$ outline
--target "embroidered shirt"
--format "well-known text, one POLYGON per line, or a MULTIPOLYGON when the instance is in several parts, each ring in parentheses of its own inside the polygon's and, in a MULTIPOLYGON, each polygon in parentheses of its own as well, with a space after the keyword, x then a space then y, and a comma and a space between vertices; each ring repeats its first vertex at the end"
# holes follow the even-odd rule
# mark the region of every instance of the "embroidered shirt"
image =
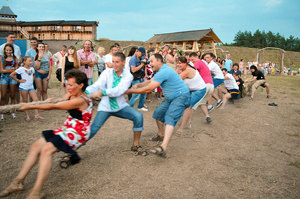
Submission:
POLYGON ((123 95, 124 95, 125 91, 127 91, 130 86, 133 79, 133 77, 129 71, 124 69, 123 68, 123 73, 119 76, 117 76, 117 75, 113 68, 107 68, 107 69, 103 71, 97 81, 92 85, 88 87, 87 87, 86 91, 89 95, 97 91, 102 90, 103 94, 103 96, 100 103, 98 107, 98 111, 115 112, 119 111, 120 110, 129 105, 126 101, 123 95))

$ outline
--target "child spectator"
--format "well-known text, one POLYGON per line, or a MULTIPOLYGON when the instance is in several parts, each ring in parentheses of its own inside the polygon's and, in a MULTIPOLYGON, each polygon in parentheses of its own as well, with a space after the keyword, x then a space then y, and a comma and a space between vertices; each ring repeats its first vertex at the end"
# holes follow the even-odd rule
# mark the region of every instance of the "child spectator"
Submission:
MULTIPOLYGON (((28 93, 34 102, 38 101, 37 95, 33 85, 33 83, 35 75, 35 71, 33 67, 32 66, 32 59, 28 56, 24 56, 23 61, 24 66, 19 67, 19 68, 10 74, 10 77, 14 79, 16 81, 20 83, 19 88, 23 101, 23 103, 27 103, 28 101, 28 93), (20 74, 21 76, 21 80, 18 80, 15 76, 16 74, 20 74)), ((37 109, 35 109, 35 118, 36 120, 40 119, 44 119, 44 118, 40 116, 37 109)), ((26 121, 30 121, 30 117, 27 110, 26 112, 25 110, 26 117, 26 121)))

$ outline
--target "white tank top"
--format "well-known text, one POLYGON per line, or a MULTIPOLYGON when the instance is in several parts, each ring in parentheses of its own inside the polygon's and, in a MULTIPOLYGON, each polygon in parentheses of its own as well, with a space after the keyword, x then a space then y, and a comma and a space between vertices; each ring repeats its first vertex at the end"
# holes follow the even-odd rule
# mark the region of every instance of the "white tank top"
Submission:
POLYGON ((206 85, 204 81, 197 70, 196 69, 194 77, 191 79, 187 79, 189 78, 184 79, 184 81, 188 87, 190 91, 200 90, 206 88, 206 85))

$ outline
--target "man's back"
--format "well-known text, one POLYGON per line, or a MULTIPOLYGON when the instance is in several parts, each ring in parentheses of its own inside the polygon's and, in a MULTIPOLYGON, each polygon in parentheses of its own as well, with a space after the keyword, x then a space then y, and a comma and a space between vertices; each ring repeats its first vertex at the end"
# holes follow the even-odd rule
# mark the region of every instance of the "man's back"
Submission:
POLYGON ((161 85, 160 85, 163 90, 164 94, 167 98, 172 99, 180 95, 185 93, 189 93, 189 89, 187 86, 175 70, 174 70, 170 67, 168 65, 164 64, 160 69, 154 76, 153 81, 155 81, 161 83, 161 85))
POLYGON ((208 67, 203 61, 199 60, 194 63, 194 66, 198 71, 200 75, 206 84, 208 83, 213 84, 213 79, 212 81, 211 73, 208 67))

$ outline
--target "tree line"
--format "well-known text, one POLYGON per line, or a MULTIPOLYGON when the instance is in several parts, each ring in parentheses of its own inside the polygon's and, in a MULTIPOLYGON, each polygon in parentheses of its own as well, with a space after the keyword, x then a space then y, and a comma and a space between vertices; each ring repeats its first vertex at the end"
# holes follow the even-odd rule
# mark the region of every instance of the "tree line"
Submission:
POLYGON ((226 43, 222 45, 229 46, 238 46, 254 48, 275 47, 290 51, 300 51, 300 39, 291 35, 287 38, 286 38, 278 33, 274 33, 270 31, 268 32, 257 30, 252 34, 250 31, 243 31, 245 32, 239 31, 237 32, 234 38, 233 43, 230 44, 226 43))

